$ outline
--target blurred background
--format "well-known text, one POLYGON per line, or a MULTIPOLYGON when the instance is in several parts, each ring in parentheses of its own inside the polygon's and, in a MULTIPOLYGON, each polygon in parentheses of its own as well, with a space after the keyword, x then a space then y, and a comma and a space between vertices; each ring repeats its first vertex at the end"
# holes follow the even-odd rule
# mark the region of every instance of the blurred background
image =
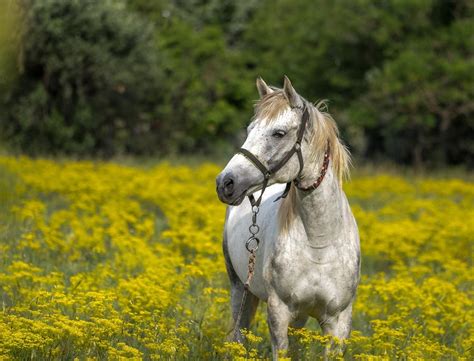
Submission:
POLYGON ((421 168, 457 165, 466 168, 474 167, 474 2, 469 0, 304 0, 248 1, 226 0, 0 0, 0 148, 7 153, 49 156, 96 157, 105 158, 124 155, 161 156, 199 154, 205 157, 227 157, 243 140, 243 130, 253 114, 253 103, 256 98, 255 77, 262 76, 270 85, 281 86, 284 73, 289 76, 297 90, 309 100, 329 99, 329 109, 339 125, 344 140, 356 158, 369 162, 392 162, 421 168))

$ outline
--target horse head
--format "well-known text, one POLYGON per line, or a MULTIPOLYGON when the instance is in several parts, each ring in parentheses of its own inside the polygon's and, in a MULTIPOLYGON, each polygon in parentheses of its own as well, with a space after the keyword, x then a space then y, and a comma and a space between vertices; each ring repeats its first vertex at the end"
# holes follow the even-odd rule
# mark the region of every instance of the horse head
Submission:
POLYGON ((255 108, 255 113, 250 124, 247 129, 247 137, 240 151, 232 157, 222 172, 218 175, 216 180, 218 197, 222 202, 232 205, 239 205, 246 196, 275 183, 288 183, 296 179, 300 176, 308 151, 308 137, 304 137, 309 116, 308 103, 296 92, 289 79, 285 76, 283 89, 279 89, 268 86, 263 79, 258 78, 256 83, 260 98, 255 108))

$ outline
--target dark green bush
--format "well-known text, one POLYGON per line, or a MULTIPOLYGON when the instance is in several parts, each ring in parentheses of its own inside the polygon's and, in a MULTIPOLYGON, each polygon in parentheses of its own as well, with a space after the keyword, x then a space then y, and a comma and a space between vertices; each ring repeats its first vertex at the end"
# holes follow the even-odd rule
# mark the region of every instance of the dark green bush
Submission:
POLYGON ((154 118, 156 100, 163 94, 160 85, 164 75, 159 62, 159 54, 155 51, 154 30, 152 25, 141 17, 129 12, 121 2, 88 0, 74 1, 50 0, 39 1, 29 0, 20 3, 23 18, 20 73, 17 82, 4 99, 5 115, 2 119, 2 125, 11 144, 29 153, 111 154, 121 152, 143 152, 158 135, 150 133, 154 118))

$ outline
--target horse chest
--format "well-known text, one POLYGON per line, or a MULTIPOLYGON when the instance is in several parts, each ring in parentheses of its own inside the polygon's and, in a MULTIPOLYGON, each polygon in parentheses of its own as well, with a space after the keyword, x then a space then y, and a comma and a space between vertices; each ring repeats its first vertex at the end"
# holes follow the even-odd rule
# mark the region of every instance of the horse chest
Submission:
POLYGON ((310 257, 304 249, 291 248, 287 246, 283 248, 277 248, 267 262, 267 272, 265 272, 267 280, 272 290, 278 294, 282 299, 299 307, 311 307, 316 303, 328 303, 333 296, 332 291, 333 287, 328 272, 329 269, 326 264, 317 264, 312 261, 314 257, 310 257))

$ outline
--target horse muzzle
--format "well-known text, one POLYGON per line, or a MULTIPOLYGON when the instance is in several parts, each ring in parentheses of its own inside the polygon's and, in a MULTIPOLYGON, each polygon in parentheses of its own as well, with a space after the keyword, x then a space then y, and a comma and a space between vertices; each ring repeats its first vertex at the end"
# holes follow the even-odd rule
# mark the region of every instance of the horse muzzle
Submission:
POLYGON ((247 189, 240 187, 237 181, 237 177, 231 172, 222 172, 217 176, 216 181, 216 190, 219 200, 226 204, 235 206, 241 204, 247 193, 247 189))

